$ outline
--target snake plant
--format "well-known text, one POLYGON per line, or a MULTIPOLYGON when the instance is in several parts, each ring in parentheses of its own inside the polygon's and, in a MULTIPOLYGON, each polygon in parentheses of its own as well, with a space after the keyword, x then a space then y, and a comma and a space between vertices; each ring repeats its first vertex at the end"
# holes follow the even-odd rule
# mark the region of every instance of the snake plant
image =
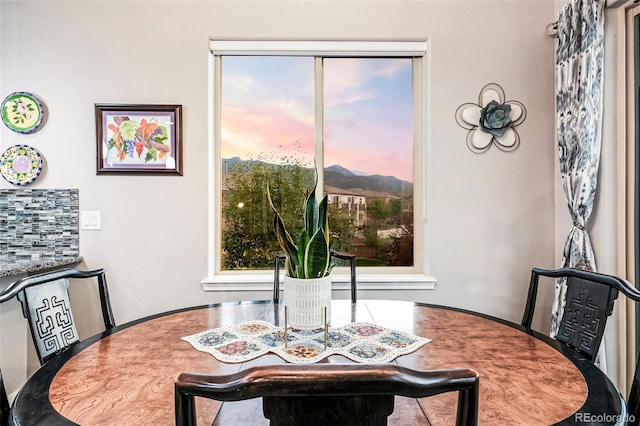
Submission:
POLYGON ((274 231, 281 247, 286 253, 285 267, 288 277, 304 279, 322 278, 330 274, 331 268, 329 232, 327 211, 328 199, 326 193, 319 203, 316 198, 316 192, 318 181, 317 170, 314 176, 315 182, 311 191, 307 193, 303 211, 304 227, 299 237, 295 241, 287 230, 281 217, 273 204, 268 185, 267 190, 268 200, 271 208, 275 214, 274 219, 274 231))

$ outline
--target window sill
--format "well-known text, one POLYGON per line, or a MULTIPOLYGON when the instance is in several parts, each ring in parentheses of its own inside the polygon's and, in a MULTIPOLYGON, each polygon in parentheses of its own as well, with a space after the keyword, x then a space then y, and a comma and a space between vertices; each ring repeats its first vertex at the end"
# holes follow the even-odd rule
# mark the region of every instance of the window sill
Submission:
MULTIPOLYGON (((437 281, 435 278, 421 274, 357 274, 358 290, 434 290, 437 281)), ((271 291, 273 287, 273 273, 266 274, 224 275, 217 275, 203 279, 201 282, 203 291, 271 291)), ((350 276, 346 274, 337 274, 332 274, 333 288, 337 290, 345 290, 350 288, 350 276)))

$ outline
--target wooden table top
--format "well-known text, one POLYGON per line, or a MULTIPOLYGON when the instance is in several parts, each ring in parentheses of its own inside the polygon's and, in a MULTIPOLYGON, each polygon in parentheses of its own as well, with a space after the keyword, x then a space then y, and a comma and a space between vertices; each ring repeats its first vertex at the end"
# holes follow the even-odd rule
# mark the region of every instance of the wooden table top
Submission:
MULTIPOLYGON (((209 354, 197 350, 180 338, 198 332, 251 320, 263 320, 283 326, 282 305, 263 302, 225 303, 182 310, 154 316, 117 327, 111 332, 96 336, 70 349, 43 366, 25 385, 14 402, 14 421, 20 425, 38 424, 129 425, 174 425, 174 379, 180 372, 230 373, 251 365, 285 362, 271 353, 244 364, 224 364, 209 354)), ((576 413, 617 415, 625 413, 626 409, 618 391, 600 370, 572 352, 561 353, 557 344, 544 336, 527 334, 514 325, 494 318, 463 311, 409 302, 373 300, 360 300, 356 305, 341 300, 333 302, 331 325, 337 326, 355 321, 373 323, 433 339, 412 353, 398 357, 394 363, 417 369, 472 368, 480 374, 479 424, 492 425, 540 425, 577 423, 576 413)), ((417 424, 450 425, 455 417, 456 393, 421 399, 396 398, 396 407, 388 424, 417 424)), ((212 400, 197 400, 198 424, 269 424, 262 416, 260 400, 255 400, 222 404, 212 400)), ((322 361, 332 363, 352 362, 336 354, 322 361)))

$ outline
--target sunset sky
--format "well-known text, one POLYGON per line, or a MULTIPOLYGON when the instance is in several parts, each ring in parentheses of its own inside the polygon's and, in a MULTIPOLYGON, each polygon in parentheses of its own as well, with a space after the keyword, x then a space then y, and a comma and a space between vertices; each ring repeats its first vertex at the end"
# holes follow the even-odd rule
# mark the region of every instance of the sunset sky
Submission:
MULTIPOLYGON (((324 62, 324 113, 325 166, 337 164, 352 170, 373 174, 389 175, 412 182, 412 148, 413 128, 411 59, 326 58, 324 62)), ((222 158, 237 156, 244 159, 275 160, 282 155, 296 155, 303 158, 307 165, 313 165, 314 124, 313 99, 313 57, 238 57, 226 56, 222 62, 222 158)))

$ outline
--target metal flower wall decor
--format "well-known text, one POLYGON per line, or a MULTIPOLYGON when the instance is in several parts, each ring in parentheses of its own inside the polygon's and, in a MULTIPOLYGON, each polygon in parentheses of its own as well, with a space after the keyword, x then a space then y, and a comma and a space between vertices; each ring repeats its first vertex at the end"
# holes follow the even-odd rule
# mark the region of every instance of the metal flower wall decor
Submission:
POLYGON ((501 151, 510 152, 518 148, 520 141, 519 136, 514 127, 522 123, 526 117, 526 110, 523 104, 513 100, 505 101, 504 89, 497 84, 491 83, 486 85, 481 89, 478 100, 478 104, 470 103, 462 104, 456 111, 456 121, 462 127, 469 130, 466 140, 468 148, 475 153, 482 153, 488 150, 493 142, 501 151))

